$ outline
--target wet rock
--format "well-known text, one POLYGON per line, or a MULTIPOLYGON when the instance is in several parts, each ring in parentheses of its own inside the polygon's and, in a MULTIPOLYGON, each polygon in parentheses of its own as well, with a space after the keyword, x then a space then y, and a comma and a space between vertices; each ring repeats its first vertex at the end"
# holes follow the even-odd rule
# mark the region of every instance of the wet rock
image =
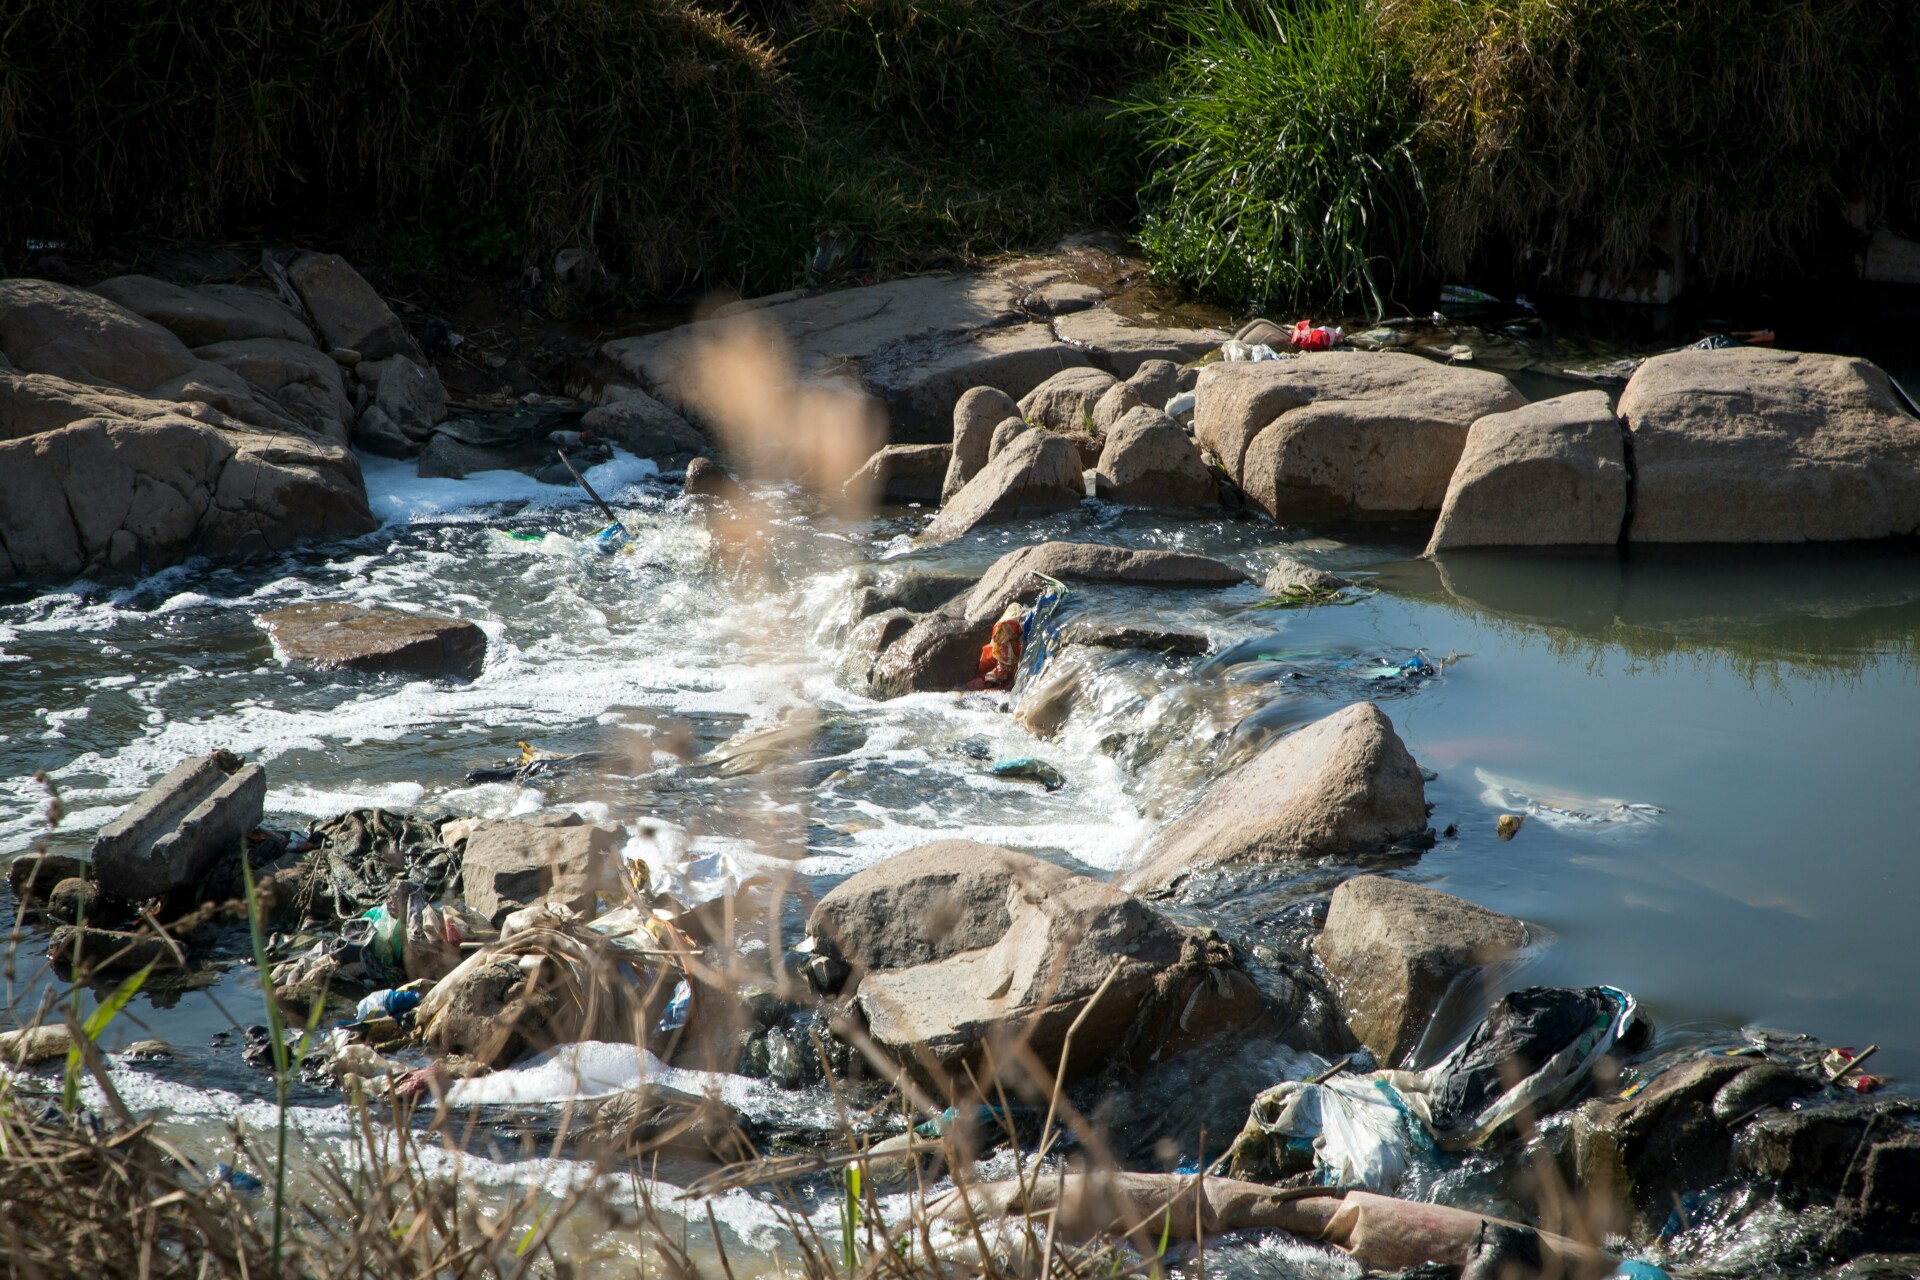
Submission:
MULTIPOLYGON (((1185 935, 1136 899, 1102 882, 1065 873, 1012 851, 941 841, 940 852, 910 851, 904 872, 881 864, 849 878, 843 903, 860 909, 838 922, 839 943, 861 955, 903 959, 899 967, 870 966, 858 976, 854 1007, 872 1040, 912 1070, 935 1077, 990 1063, 999 1071, 1016 1070, 1012 1044, 1020 1040, 1049 1068, 1057 1063, 1066 1029, 1084 1013, 1064 1074, 1070 1079, 1102 1068, 1127 1045, 1129 1031, 1147 1006, 1174 1006, 1159 984, 1182 958, 1185 935), (878 919, 871 902, 921 900, 911 882, 928 878, 922 924, 878 919), (868 901, 863 877, 887 886, 868 901), (1097 1005, 1088 1004, 1111 973, 1112 979, 1097 1005)), ((1202 975, 1190 974, 1176 998, 1187 999, 1202 975)), ((1259 1000, 1243 995, 1244 1017, 1258 1013, 1259 1000)))
POLYGON ((1032 602, 1045 588, 1041 574, 1069 582, 1153 586, 1164 588, 1226 588, 1246 581, 1243 572, 1219 560, 1189 553, 1130 549, 1096 544, 1053 541, 1009 552, 994 563, 957 607, 957 612, 974 622, 992 622, 1010 602, 1032 602))
POLYGON ((1355 1036, 1386 1067, 1401 1065, 1419 1044, 1429 1024, 1464 975, 1510 958, 1529 942, 1529 929, 1524 923, 1435 890, 1380 876, 1361 876, 1344 882, 1333 894, 1325 928, 1314 943, 1314 954, 1332 977, 1341 1008, 1355 1036))
POLYGON ((226 341, 197 348, 194 355, 234 372, 259 396, 278 405, 305 428, 320 437, 345 445, 348 441, 356 411, 345 387, 340 366, 310 345, 284 339, 264 337, 226 341))
POLYGON ((0 1065, 21 1067, 65 1057, 74 1046, 72 1035, 64 1024, 55 1024, 0 1032, 0 1065))
POLYGON ((1327 571, 1292 559, 1281 559, 1270 568, 1264 580, 1264 590, 1272 595, 1281 596, 1289 594, 1315 594, 1338 590, 1354 585, 1350 580, 1327 571))
POLYGON ((172 1046, 163 1041, 154 1039, 145 1039, 132 1042, 123 1051, 125 1056, 131 1059, 146 1061, 160 1061, 171 1060, 177 1056, 172 1046))
POLYGON ((8 866, 8 883, 18 902, 23 906, 43 902, 57 885, 70 878, 86 878, 91 872, 86 860, 66 855, 30 853, 17 856, 8 866))
POLYGON ((1216 350, 1230 336, 1224 332, 1208 328, 1154 325, 1135 321, 1104 305, 1055 319, 1054 330, 1062 340, 1086 352, 1092 364, 1121 378, 1131 377, 1145 361, 1166 361, 1177 365, 1196 360, 1216 350))
POLYGON ((1042 899, 1075 878, 1070 872, 1032 856, 965 839, 939 840, 891 857, 849 878, 823 896, 809 916, 807 931, 824 953, 840 955, 858 970, 906 968, 992 945, 1010 929, 1009 896, 1016 893, 1030 900, 1042 899))
POLYGON ((134 972, 150 965, 158 971, 184 968, 179 952, 164 940, 155 936, 77 925, 59 925, 50 934, 48 953, 53 962, 91 973, 111 973, 134 972))
POLYGON ((710 458, 696 457, 687 464, 683 493, 731 502, 744 498, 744 492, 735 480, 710 458))
POLYGON ((1621 427, 1603 390, 1570 394, 1479 419, 1469 430, 1461 457, 1454 471, 1426 554, 1477 546, 1558 545, 1615 545, 1628 507, 1627 477, 1621 427))
POLYGON ((948 501, 987 464, 996 427, 1009 419, 1019 419, 1017 403, 1004 392, 992 387, 974 387, 965 392, 956 402, 953 412, 953 432, 949 465, 942 484, 940 502, 948 501))
POLYGON ((1126 381, 1126 385, 1132 388, 1147 406, 1164 410, 1166 405, 1181 389, 1181 367, 1172 361, 1163 359, 1149 359, 1143 361, 1126 381))
POLYGON ((447 396, 438 374, 407 357, 395 355, 382 360, 364 362, 355 369, 355 375, 370 392, 370 401, 360 414, 354 430, 356 444, 364 434, 383 444, 389 444, 395 431, 417 450, 447 416, 447 396))
POLYGON ((943 444, 889 445, 877 451, 845 485, 845 491, 869 506, 878 503, 938 503, 951 458, 952 446, 943 444))
POLYGON ((1681 1196, 1718 1183, 1731 1171, 1731 1134, 1713 1116, 1710 1103, 1722 1087, 1751 1066, 1751 1060, 1713 1056, 1688 1061, 1665 1071, 1630 1099, 1596 1098, 1585 1102, 1573 1115, 1571 1156, 1578 1190, 1594 1205, 1612 1205, 1624 1211, 1628 1220, 1616 1225, 1644 1241, 1656 1234, 1681 1196))
POLYGON ((363 360, 376 362, 401 355, 417 362, 422 356, 396 315, 371 286, 340 255, 307 253, 292 261, 285 272, 313 320, 322 344, 328 349, 343 348, 358 352, 363 360))
POLYGON ((989 462, 1000 455, 1013 441, 1023 434, 1033 429, 1031 425, 1017 415, 1004 420, 995 427, 990 437, 987 457, 989 462))
POLYGON ((1025 689, 1014 708, 1014 720, 1036 738, 1051 739, 1057 734, 1071 714, 1080 689, 1081 673, 1077 670, 1054 671, 1025 689))
POLYGON ((44 909, 47 918, 64 923, 78 923, 97 915, 100 895, 98 887, 89 880, 78 877, 70 877, 59 882, 46 897, 44 909))
POLYGON ((1016 439, 950 501, 927 527, 923 536, 931 542, 949 542, 980 526, 1074 509, 1081 502, 1084 492, 1079 459, 1073 446, 1065 440, 1042 432, 1029 432, 1016 439))
POLYGON ((1496 834, 1498 839, 1503 842, 1512 840, 1519 832, 1525 820, 1525 815, 1519 814, 1503 814, 1498 817, 1496 825, 1496 834))
POLYGON ((1630 428, 1635 484, 1628 535, 1633 543, 1799 542, 1882 538, 1920 531, 1920 422, 1904 411, 1884 371, 1858 358, 1753 348, 1690 350, 1654 357, 1639 366, 1619 400, 1618 413, 1630 428))
POLYGON ((894 575, 881 575, 873 588, 878 608, 900 608, 918 614, 938 609, 963 595, 974 586, 976 578, 969 574, 940 572, 921 569, 909 569, 894 575))
POLYGON ((1094 421, 1093 412, 1103 396, 1118 384, 1115 376, 1103 370, 1083 367, 1063 370, 1040 384, 1019 401, 1020 415, 1030 423, 1057 432, 1085 431, 1091 429, 1094 421))
POLYGON ((464 442, 448 432, 436 431, 421 450, 417 470, 421 478, 463 478, 472 474, 508 468, 508 462, 497 452, 464 442))
POLYGON ((682 452, 700 454, 711 448, 707 436, 679 414, 637 388, 608 387, 606 402, 586 412, 578 425, 594 437, 613 443, 640 457, 655 457, 682 452))
POLYGON ((1170 418, 1157 409, 1142 406, 1133 409, 1112 426, 1098 460, 1095 482, 1098 497, 1128 505, 1179 508, 1209 507, 1218 504, 1218 485, 1186 433, 1170 418))
POLYGON ((991 627, 991 619, 981 624, 947 613, 936 613, 919 619, 882 651, 869 672, 869 683, 875 697, 892 698, 915 692, 943 691, 961 688, 976 675, 978 658, 991 627))
POLYGON ((239 285, 183 286, 138 274, 115 277, 95 285, 92 291, 169 330, 189 348, 229 342, 265 339, 291 342, 313 348, 313 335, 299 317, 277 297, 265 291, 239 285))
MULTIPOLYGON (((1018 305, 1031 288, 1026 269, 1016 266, 975 274, 925 276, 750 305, 753 319, 783 333, 802 376, 851 375, 887 406, 894 443, 950 443, 955 400, 972 387, 995 387, 1016 399, 1062 368, 1086 365, 1085 354, 1056 338, 1047 324, 1031 322, 1018 305)), ((646 386, 670 405, 685 405, 697 341, 734 319, 719 317, 673 330, 607 343, 602 354, 631 381, 646 386)))
POLYGON ((857 687, 870 688, 874 668, 886 651, 913 627, 915 616, 904 609, 893 608, 864 618, 854 629, 848 640, 846 648, 846 663, 848 674, 857 687))
POLYGON ((1148 846, 1126 883, 1138 889, 1168 884, 1195 870, 1232 863, 1263 862, 1361 852, 1421 840, 1427 831, 1424 790, 1419 769, 1384 713, 1365 701, 1345 708, 1280 740, 1213 783, 1190 812, 1170 823, 1148 846))
MULTIPOLYGON (((1091 416, 1091 429, 1096 436, 1103 438, 1132 410, 1147 404, 1135 387, 1129 383, 1116 382, 1103 393, 1093 408, 1091 416)), ((1147 406, 1158 410, 1159 405, 1147 406)))
POLYGON ((617 862, 628 837, 622 828, 608 824, 586 823, 576 819, 566 826, 506 820, 474 822, 469 829, 462 861, 462 892, 466 903, 498 928, 512 912, 540 903, 559 903, 590 919, 594 911, 596 892, 617 883, 617 862))
POLYGON ((1409 354, 1328 352, 1283 361, 1215 364, 1201 371, 1196 393, 1195 439, 1217 456, 1253 506, 1280 521, 1341 517, 1378 517, 1439 511, 1470 425, 1486 415, 1522 407, 1525 399, 1498 373, 1444 366, 1409 354))
POLYGON ((1715 1095, 1711 1107, 1713 1118, 1730 1129, 1760 1110, 1812 1092, 1820 1087, 1820 1083, 1808 1072, 1776 1063, 1763 1062, 1738 1076, 1715 1095))
POLYGON ((1113 649, 1126 649, 1186 655, 1199 655, 1208 652, 1211 643, 1205 634, 1148 625, 1106 623, 1084 619, 1075 619, 1062 627, 1060 641, 1062 647, 1077 645, 1113 649))
POLYGON ((245 848, 245 835, 261 823, 267 778, 261 766, 243 763, 225 751, 184 760, 96 834, 91 853, 92 873, 103 895, 131 903, 163 895, 199 882, 222 859, 245 848))
POLYGON ((364 609, 341 603, 316 603, 291 606, 260 615, 258 621, 287 661, 321 669, 404 674, 427 678, 475 679, 485 667, 486 633, 470 621, 382 608, 364 609))

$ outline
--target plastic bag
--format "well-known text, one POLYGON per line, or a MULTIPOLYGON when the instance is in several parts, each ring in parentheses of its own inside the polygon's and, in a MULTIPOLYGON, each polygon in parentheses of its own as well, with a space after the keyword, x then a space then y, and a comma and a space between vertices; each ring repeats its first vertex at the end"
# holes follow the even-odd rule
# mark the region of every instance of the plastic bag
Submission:
POLYGON ((1271 1136, 1311 1143, 1317 1173, 1322 1184, 1390 1193, 1408 1170, 1414 1137, 1404 1104, 1392 1086, 1372 1076, 1337 1075, 1322 1083, 1298 1081, 1284 1083, 1258 1096, 1248 1123, 1271 1136))

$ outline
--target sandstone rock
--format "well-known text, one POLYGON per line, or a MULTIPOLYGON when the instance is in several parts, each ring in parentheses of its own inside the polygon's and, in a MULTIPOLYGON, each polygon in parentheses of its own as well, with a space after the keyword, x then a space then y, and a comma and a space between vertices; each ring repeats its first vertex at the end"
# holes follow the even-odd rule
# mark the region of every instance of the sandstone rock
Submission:
POLYGON ((951 459, 952 446, 943 444, 889 445, 877 451, 845 485, 845 490, 865 504, 918 502, 932 505, 938 502, 951 459))
POLYGON ((48 374, 74 382, 143 392, 194 371, 197 363, 184 344, 167 330, 96 294, 43 280, 0 280, 0 349, 20 372, 48 374))
POLYGON ((1054 317, 1088 309, 1104 300, 1105 292, 1096 286, 1067 280, 1054 280, 1036 289, 1023 300, 1026 308, 1037 315, 1054 317))
POLYGON ((1710 351, 1690 350, 1653 357, 1640 366, 1620 398, 1618 412, 1632 430, 1633 508, 1627 536, 1634 543, 1792 542, 1867 539, 1910 534, 1920 529, 1920 422, 1903 410, 1884 372, 1858 358, 1751 348, 1710 351))
POLYGON ((499 453, 467 443, 444 431, 436 431, 421 450, 417 470, 420 478, 459 478, 486 471, 506 469, 509 464, 499 453))
POLYGON ((636 388, 610 388, 607 402, 583 414, 579 424, 581 429, 624 448, 640 457, 653 457, 680 452, 701 453, 707 451, 710 445, 706 435, 658 400, 636 388))
POLYGON ((347 393, 339 365, 312 346, 277 338, 251 338, 214 343, 195 350, 195 356, 228 369, 240 377, 257 396, 274 402, 311 433, 343 445, 347 444, 355 415, 352 401, 347 393))
POLYGON ((1072 873, 1032 856, 968 840, 952 839, 931 842, 887 859, 849 878, 823 896, 810 915, 806 930, 820 948, 843 959, 857 970, 906 968, 992 945, 1010 928, 1009 896, 1035 902, 1077 878, 1072 873))
POLYGON ((1131 319, 1104 305, 1057 318, 1052 327, 1061 340, 1084 351, 1093 364, 1124 379, 1131 376, 1147 360, 1164 360, 1178 365, 1196 360, 1218 349, 1229 337, 1225 332, 1208 328, 1160 326, 1131 319))
POLYGON ((1166 405, 1181 389, 1181 367, 1170 360, 1149 359, 1142 362, 1126 382, 1149 407, 1164 409, 1166 405))
MULTIPOLYGON (((982 273, 919 277, 804 296, 790 296, 751 308, 751 319, 779 330, 789 344, 801 376, 848 372, 887 406, 894 443, 948 443, 955 401, 971 387, 995 387, 1017 398, 1060 369, 1087 364, 1084 354, 1057 339, 1047 324, 1030 322, 1018 304, 1030 287, 1021 272, 1004 269, 982 273)), ((605 345, 602 353, 632 381, 645 386, 671 405, 685 405, 694 339, 715 332, 714 327, 738 321, 735 315, 605 345)))
POLYGON ((289 436, 258 435, 213 414, 226 429, 174 413, 140 420, 92 416, 0 445, 0 581, 61 581, 85 572, 148 572, 197 553, 220 559, 245 559, 285 550, 306 539, 358 535, 375 527, 353 453, 301 433, 289 436))
POLYGON ((1100 437, 1089 431, 1069 431, 1055 433, 1074 446, 1082 475, 1081 491, 1084 496, 1087 491, 1084 473, 1093 469, 1098 463, 1104 444, 1100 437))
POLYGON ((1041 432, 1027 432, 1014 441, 956 495, 927 527, 923 536, 933 542, 948 542, 982 525, 1069 510, 1078 506, 1085 492, 1077 453, 1069 441, 1041 432))
POLYGON ((1185 432, 1159 409, 1142 406, 1132 409, 1112 427, 1098 461, 1095 483, 1098 497, 1128 505, 1185 508, 1218 505, 1218 484, 1185 432))
POLYGON ((1126 883, 1137 889, 1167 884, 1192 871, 1230 863, 1267 862, 1373 850, 1422 839, 1427 831, 1423 784, 1419 769, 1385 715, 1373 704, 1359 702, 1279 740, 1213 783, 1193 810, 1172 822, 1150 842, 1126 883))
POLYGON ((419 361, 420 353, 397 316, 372 287, 343 258, 332 254, 306 253, 287 266, 287 276, 313 320, 322 344, 329 349, 342 348, 357 351, 365 361, 380 361, 400 355, 419 361))
POLYGON ((416 444, 424 442, 447 416, 447 399, 444 387, 437 373, 404 356, 392 356, 385 359, 366 361, 356 367, 355 374, 370 391, 371 401, 365 413, 379 412, 408 439, 416 444))
POLYGON ((1296 560, 1282 558, 1270 568, 1264 582, 1264 590, 1272 595, 1280 596, 1290 593, 1315 593, 1336 590, 1354 585, 1350 580, 1296 560))
POLYGON ((1234 586, 1246 581, 1243 572, 1221 561, 1189 553, 1154 550, 1136 550, 1096 544, 1053 541, 1015 550, 997 560, 953 611, 976 624, 991 624, 1012 601, 1031 602, 1046 588, 1037 573, 1070 582, 1211 588, 1234 586))
POLYGON ((477 822, 470 826, 461 864, 462 892, 466 903, 498 928, 513 911, 544 902, 559 903, 590 919, 595 913, 595 894, 618 885, 620 851, 628 841, 624 829, 614 825, 582 822, 575 815, 559 815, 546 823, 508 820, 477 822))
POLYGON ((916 621, 905 633, 884 648, 870 670, 868 680, 875 697, 890 698, 916 692, 957 690, 976 675, 979 652, 991 627, 991 620, 981 625, 947 613, 935 613, 916 621))
POLYGON ((729 502, 741 499, 745 496, 740 486, 716 463, 706 457, 696 457, 688 464, 682 491, 689 495, 702 496, 729 502))
MULTIPOLYGON (((1058 872, 1025 855, 957 841, 906 853, 907 866, 895 871, 885 863, 858 874, 836 891, 837 944, 860 956, 882 955, 902 962, 899 967, 870 967, 859 979, 854 1002, 871 1039, 910 1069, 935 1078, 990 1063, 1019 1076, 1011 1045, 1022 1040, 1049 1070, 1058 1064, 1064 1033, 1083 1013, 1069 1061, 1059 1067, 1068 1080, 1101 1069, 1120 1048, 1157 980, 1181 960, 1185 935, 1138 900, 1100 881, 1058 872), (900 904, 902 914, 882 918, 888 901, 900 904), (1106 991, 1091 1009, 1088 1003, 1105 982, 1106 991)), ((1252 990, 1229 983, 1226 1010, 1207 1009, 1210 1025, 1256 1015, 1262 1003, 1252 990)), ((1203 967, 1172 992, 1168 1005, 1184 1005, 1210 980, 1203 967)))
POLYGON ((1094 368, 1075 368, 1061 371, 1040 384, 1019 401, 1020 415, 1030 423, 1059 432, 1090 430, 1093 422, 1093 411, 1103 395, 1118 384, 1113 374, 1094 368))
POLYGON ((884 573, 876 577, 872 588, 876 604, 874 610, 897 607, 915 614, 926 613, 946 605, 972 589, 977 579, 970 574, 913 569, 895 573, 884 573))
POLYGON ((1456 465, 1426 554, 1478 546, 1555 545, 1615 545, 1627 510, 1627 477, 1621 428, 1604 391, 1595 390, 1562 396, 1482 418, 1470 428, 1460 462, 1456 465))
POLYGON ((1314 953, 1332 977, 1340 1006, 1356 1038, 1374 1053, 1383 1067, 1400 1066, 1420 1043, 1431 1019, 1441 1010, 1458 978, 1512 956, 1530 941, 1526 924, 1435 890, 1379 876, 1361 876, 1344 882, 1334 893, 1325 928, 1314 943, 1314 953))
POLYGON ((914 624, 914 616, 905 609, 889 608, 863 618, 854 628, 847 641, 844 668, 851 682, 862 690, 870 689, 874 668, 886 650, 908 632, 914 624))
POLYGON ((1004 420, 995 427, 989 439, 987 457, 988 463, 999 456, 1013 441, 1026 432, 1033 430, 1032 426, 1022 418, 1015 416, 1004 420))
MULTIPOLYGON (((1094 406, 1091 414, 1093 434, 1104 437, 1132 410, 1147 404, 1136 387, 1127 382, 1117 382, 1106 390, 1094 406)), ((1159 405, 1148 406, 1157 410, 1159 405)))
POLYGON ((255 394, 252 386, 236 372, 212 361, 196 358, 194 365, 186 373, 147 389, 145 394, 155 400, 200 403, 216 409, 241 423, 268 432, 298 432, 307 430, 306 426, 272 399, 255 394))
POLYGON ((1009 419, 1019 419, 1017 403, 1004 392, 992 387, 974 387, 964 393, 955 404, 953 415, 953 433, 949 466, 939 498, 942 503, 948 501, 987 464, 996 427, 1009 419))
POLYGON ((486 633, 470 621, 382 608, 364 609, 341 603, 318 603, 292 606, 262 614, 258 620, 286 660, 322 669, 404 674, 427 678, 476 679, 485 667, 486 633))
POLYGON ((1216 364, 1203 370, 1196 390, 1195 440, 1216 455, 1256 508, 1281 521, 1349 516, 1387 516, 1438 511, 1471 424, 1484 416, 1521 407, 1525 399, 1499 374, 1445 366, 1404 353, 1312 353, 1285 361, 1216 364))
POLYGON ((260 824, 266 789, 266 775, 259 765, 243 764, 225 752, 183 761, 96 834, 91 853, 92 872, 104 896, 135 903, 196 884, 225 856, 244 849, 245 834, 260 824))
POLYGON ((1644 1240, 1651 1240, 1669 1215, 1677 1197, 1721 1181, 1731 1169, 1731 1134, 1711 1114, 1711 1099, 1724 1086, 1752 1065, 1750 1060, 1714 1056, 1692 1060, 1666 1070, 1631 1099, 1591 1098, 1575 1112, 1572 1125, 1572 1161, 1578 1190, 1594 1204, 1615 1206, 1626 1211, 1628 1221, 1608 1225, 1644 1240))
POLYGON ((138 274, 115 277, 94 286, 92 291, 167 329, 190 348, 237 341, 269 339, 298 343, 310 348, 314 345, 313 335, 299 317, 273 294, 239 285, 183 286, 138 274))

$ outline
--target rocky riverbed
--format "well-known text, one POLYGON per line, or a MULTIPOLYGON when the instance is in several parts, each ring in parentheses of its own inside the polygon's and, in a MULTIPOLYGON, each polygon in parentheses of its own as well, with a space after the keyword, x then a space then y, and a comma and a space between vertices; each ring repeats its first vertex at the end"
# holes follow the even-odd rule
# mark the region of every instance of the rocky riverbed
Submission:
MULTIPOLYGON (((1749 348, 1659 356, 1615 394, 1377 349, 1242 360, 1263 345, 1138 311, 1114 257, 1082 244, 994 272, 767 301, 683 330, 609 345, 592 399, 541 397, 490 416, 403 394, 399 376, 438 379, 415 335, 337 259, 278 258, 257 298, 121 282, 98 293, 9 281, 1 330, 22 494, 1 517, 18 587, 4 610, 6 808, 18 952, 93 969, 96 992, 152 961, 148 987, 104 1038, 122 1094, 215 1147, 219 1117, 263 1095, 259 980, 240 921, 241 857, 270 889, 269 969, 282 1000, 331 1029, 295 1098, 318 1140, 343 1125, 343 1084, 481 1111, 500 1155, 553 1134, 552 1105, 577 1095, 627 1158, 669 1156, 682 1187, 723 1163, 830 1151, 854 1102, 866 1141, 942 1145, 964 1180, 1007 1176, 1054 1099, 1089 1119, 1050 1158, 1147 1173, 1231 1172, 1208 1264, 1304 1275, 1467 1259, 1371 1252, 1351 1221, 1263 1207, 1263 1189, 1331 1184, 1382 1197, 1383 1239, 1415 1231, 1400 1204, 1440 1204, 1670 1266, 1735 1272, 1914 1247, 1905 1094, 1920 1038, 1901 1006, 1902 870, 1862 850, 1893 846, 1920 573, 1905 545, 1659 555, 1657 544, 1855 539, 1913 532, 1919 428, 1884 375, 1859 360, 1749 348), (158 430, 272 457, 358 514, 233 542, 217 531, 229 461, 167 498, 158 430), (788 354, 752 369, 777 404, 883 447, 873 454, 757 440, 702 365, 738 337, 788 354), (220 344, 271 341, 317 353, 305 385, 207 371, 220 344), (1367 1144, 1331 1140, 1354 1084, 1401 1101, 1367 1144), (1534 1172, 1550 1167, 1589 1210, 1570 1218, 1534 1172), (357 301, 351 334, 322 286, 357 301)), ((765 1200, 728 1188, 715 1222, 734 1245, 768 1245, 765 1200)), ((1174 1192, 1150 1181, 1107 1188, 1135 1205, 1174 1192)), ((27 978, 16 1011, 63 976, 27 978)))

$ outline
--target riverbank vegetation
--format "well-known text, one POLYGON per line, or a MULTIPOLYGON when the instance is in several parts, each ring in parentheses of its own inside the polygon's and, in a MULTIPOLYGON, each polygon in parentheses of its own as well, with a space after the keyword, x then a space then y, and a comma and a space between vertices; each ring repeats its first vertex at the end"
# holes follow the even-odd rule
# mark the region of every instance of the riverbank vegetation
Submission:
POLYGON ((182 0, 104 7, 81 0, 0 0, 0 237, 13 261, 31 241, 93 246, 117 234, 375 236, 395 270, 429 274, 456 260, 513 270, 585 246, 631 297, 876 277, 1044 245, 1066 230, 1108 225, 1140 234, 1165 274, 1239 306, 1377 299, 1436 273, 1490 272, 1528 279, 1621 275, 1664 253, 1711 277, 1794 265, 1853 214, 1906 226, 1920 208, 1920 161, 1912 151, 1920 41, 1900 0, 1576 0, 1547 6, 1499 0, 1177 0, 750 0, 732 8, 690 0, 430 0, 400 6, 345 0, 229 4, 182 0))

